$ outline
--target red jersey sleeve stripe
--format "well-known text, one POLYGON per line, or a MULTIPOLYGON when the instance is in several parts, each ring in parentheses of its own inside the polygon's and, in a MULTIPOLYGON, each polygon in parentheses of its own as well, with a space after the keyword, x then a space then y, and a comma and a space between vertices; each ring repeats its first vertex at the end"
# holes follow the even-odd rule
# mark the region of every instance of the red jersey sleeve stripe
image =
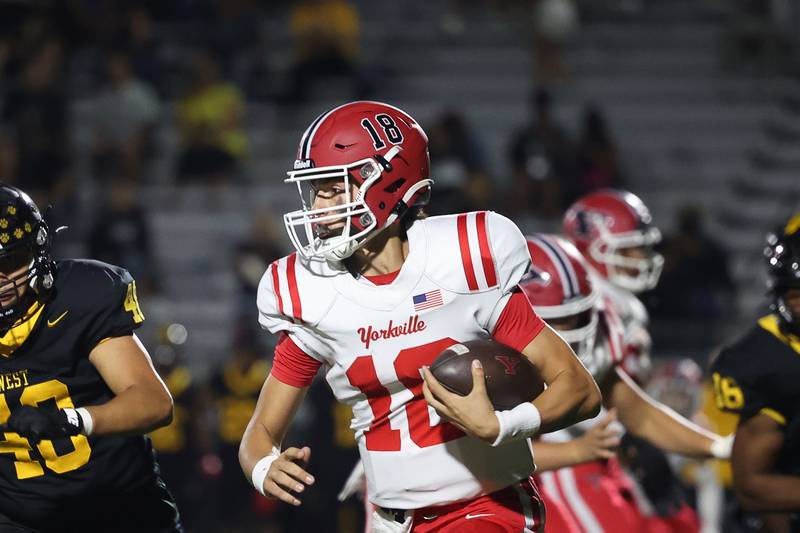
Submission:
POLYGON ((297 253, 292 253, 287 259, 287 274, 290 297, 292 304, 292 314, 295 319, 302 321, 302 306, 298 288, 296 273, 296 269, 297 253))
POLYGON ((488 287, 494 287, 497 283, 496 274, 494 266, 494 262, 489 244, 486 223, 487 212, 483 211, 477 214, 476 221, 478 238, 482 264, 488 287))
POLYGON ((460 214, 457 218, 457 223, 458 237, 461 255, 462 263, 464 270, 466 279, 470 290, 478 290, 478 285, 474 269, 469 243, 467 229, 467 214, 460 214))
POLYGON ((278 306, 278 309, 281 314, 285 314, 283 302, 280 289, 280 282, 278 270, 278 261, 276 261, 271 264, 273 286, 274 294, 275 294, 278 306))

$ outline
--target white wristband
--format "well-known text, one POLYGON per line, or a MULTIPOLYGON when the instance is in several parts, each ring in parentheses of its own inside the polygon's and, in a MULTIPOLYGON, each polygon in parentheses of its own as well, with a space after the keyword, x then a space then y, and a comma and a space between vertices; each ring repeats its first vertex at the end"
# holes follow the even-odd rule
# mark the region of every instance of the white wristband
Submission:
POLYGON ((713 440, 710 449, 710 453, 714 458, 722 460, 728 460, 731 456, 734 439, 734 433, 725 437, 718 437, 713 440))
POLYGON ((269 469, 271 465, 280 455, 280 449, 273 446, 271 453, 258 461, 254 467, 251 474, 251 482, 258 492, 265 496, 266 496, 263 485, 269 469))
POLYGON ((499 424, 499 432, 497 437, 491 445, 495 447, 506 443, 531 437, 537 433, 541 425, 541 416, 538 408, 528 401, 517 406, 510 410, 500 411, 495 411, 499 424))
POLYGON ((82 421, 83 425, 83 434, 87 436, 91 435, 93 431, 93 420, 91 415, 86 408, 78 408, 75 410, 80 417, 82 421))

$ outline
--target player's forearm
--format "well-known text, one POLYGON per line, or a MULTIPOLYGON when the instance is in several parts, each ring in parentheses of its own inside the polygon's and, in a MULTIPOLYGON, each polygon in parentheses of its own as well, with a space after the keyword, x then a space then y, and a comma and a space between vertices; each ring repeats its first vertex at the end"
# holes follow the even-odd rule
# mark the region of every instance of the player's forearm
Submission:
POLYGON ((99 435, 112 435, 116 434, 129 435, 145 434, 158 428, 169 424, 172 420, 173 408, 172 398, 166 389, 159 387, 147 387, 139 385, 133 385, 104 404, 86 407, 92 418, 93 425, 92 434, 99 435))
POLYGON ((756 474, 741 478, 734 478, 734 485, 737 496, 745 509, 752 511, 777 512, 796 512, 800 510, 800 476, 794 476, 775 474, 756 474))
POLYGON ((245 474, 249 477, 257 462, 271 453, 274 447, 280 447, 280 439, 273 437, 265 426, 258 420, 254 417, 248 425, 242 437, 239 449, 239 462, 245 474))
POLYGON ((537 441, 534 443, 535 455, 536 471, 539 472, 549 471, 585 462, 578 451, 574 441, 556 443, 554 442, 537 441))
POLYGON ((297 387, 285 384, 271 375, 264 383, 253 415, 243 435, 239 450, 239 457, 240 463, 246 475, 249 479, 253 469, 258 461, 273 453, 273 448, 279 448, 294 415, 306 394, 307 387, 297 387))
POLYGON ((619 379, 614 385, 610 396, 611 404, 619 409, 619 420, 631 434, 644 439, 662 450, 697 457, 711 457, 711 445, 719 436, 702 428, 649 397, 623 372, 618 372, 619 379))
POLYGON ((541 416, 541 432, 546 433, 567 427, 586 419, 596 416, 600 410, 601 396, 599 390, 590 375, 581 367, 582 372, 565 370, 558 374, 543 393, 533 401, 541 416))

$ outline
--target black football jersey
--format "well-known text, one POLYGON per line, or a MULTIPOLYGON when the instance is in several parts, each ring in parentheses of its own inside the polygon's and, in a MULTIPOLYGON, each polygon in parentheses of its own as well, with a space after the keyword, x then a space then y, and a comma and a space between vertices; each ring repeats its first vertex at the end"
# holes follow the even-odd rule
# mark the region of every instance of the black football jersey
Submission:
POLYGON ((800 386, 800 338, 781 333, 776 315, 768 315, 762 319, 738 341, 722 350, 712 362, 711 368, 716 403, 720 409, 737 414, 744 420, 758 414, 768 415, 783 427, 785 439, 778 467, 785 473, 800 475, 800 386))
MULTIPOLYGON (((78 407, 102 404, 113 398, 113 394, 88 358, 91 351, 106 339, 131 335, 144 319, 137 300, 134 280, 125 269, 88 259, 57 262, 54 288, 23 343, 11 353, 0 357, 0 422, 4 422, 13 411, 23 405, 57 408, 78 407)), ((0 513, 26 524, 47 524, 57 519, 63 509, 98 495, 106 497, 126 493, 157 482, 157 470, 149 440, 142 436, 79 436, 33 443, 15 433, 0 433, 0 513)))

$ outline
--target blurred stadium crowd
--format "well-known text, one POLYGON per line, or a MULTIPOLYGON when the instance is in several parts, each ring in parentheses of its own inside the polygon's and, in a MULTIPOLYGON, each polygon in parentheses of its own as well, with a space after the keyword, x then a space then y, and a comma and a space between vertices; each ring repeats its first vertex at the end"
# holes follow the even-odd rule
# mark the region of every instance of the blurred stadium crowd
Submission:
MULTIPOLYGON (((616 131, 618 105, 577 87, 582 79, 615 79, 613 63, 592 57, 614 43, 614 25, 669 28, 680 41, 681 16, 714 30, 712 51, 697 43, 717 76, 732 80, 730 102, 769 100, 783 112, 800 113, 797 98, 780 83, 797 73, 797 36, 792 34, 800 12, 792 2, 619 0, 615 2, 538 0, 372 2, 337 0, 17 1, 0 1, 0 180, 27 189, 41 207, 52 204, 51 220, 70 227, 55 244, 63 256, 88 256, 127 267, 138 281, 148 325, 145 342, 176 401, 175 421, 152 435, 164 473, 180 504, 188 531, 359 531, 360 502, 337 503, 336 496, 356 457, 347 408, 334 402, 324 382, 314 386, 289 439, 311 445, 320 483, 297 510, 259 497, 243 477, 236 458, 238 444, 269 368, 271 340, 257 329, 255 288, 267 265, 290 249, 278 222, 287 193, 281 181, 293 158, 295 143, 309 119, 339 101, 368 98, 405 102, 430 135, 434 196, 431 214, 493 208, 530 230, 556 230, 565 207, 587 192, 608 187, 626 187, 655 203, 656 223, 665 229, 665 269, 658 288, 643 296, 654 319, 654 371, 662 400, 673 398, 688 415, 703 410, 702 368, 715 345, 755 315, 755 306, 739 294, 764 292, 755 264, 762 236, 800 196, 799 182, 776 178, 774 187, 755 177, 760 170, 775 173, 800 162, 799 154, 766 148, 800 139, 800 126, 765 114, 753 120, 772 144, 755 142, 745 154, 736 143, 709 145, 727 158, 723 181, 703 180, 702 147, 681 144, 682 135, 694 140, 691 123, 655 136, 654 156, 647 161, 624 141, 643 130, 616 131), (433 102, 424 95, 442 79, 424 75, 429 53, 472 70, 467 86, 444 85, 433 102), (218 309, 185 309, 174 301, 201 294, 220 299, 218 309), (480 69, 510 52, 519 72, 480 69), (492 100, 496 86, 508 84, 515 102, 492 100), (736 212, 740 198, 752 198, 758 206, 736 212), (673 377, 697 394, 676 394, 673 377), (733 234, 723 238, 715 229, 729 225, 733 234), (663 177, 678 168, 687 175, 663 177), (662 156, 676 164, 658 166, 662 156)), ((672 71, 652 71, 651 86, 668 85, 672 71)), ((690 115, 692 94, 678 92, 660 99, 686 100, 690 115)), ((620 82, 623 100, 632 72, 623 70, 620 82)), ((704 77, 709 66, 702 64, 684 77, 704 77)), ((621 67, 647 70, 647 60, 621 67)))

